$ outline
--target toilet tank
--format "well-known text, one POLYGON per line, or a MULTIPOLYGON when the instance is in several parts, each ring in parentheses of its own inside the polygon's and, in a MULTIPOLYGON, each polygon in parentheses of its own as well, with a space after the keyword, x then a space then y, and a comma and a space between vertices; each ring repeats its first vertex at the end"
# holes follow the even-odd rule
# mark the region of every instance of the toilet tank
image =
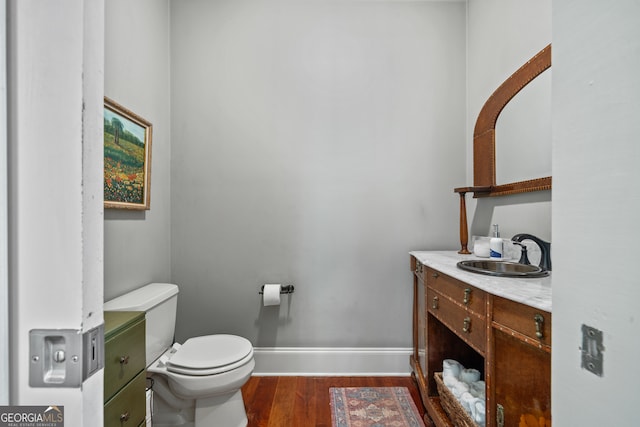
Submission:
POLYGON ((104 311, 146 311, 146 366, 148 366, 173 344, 174 337, 177 305, 178 286, 174 284, 162 283, 151 283, 104 303, 104 311))

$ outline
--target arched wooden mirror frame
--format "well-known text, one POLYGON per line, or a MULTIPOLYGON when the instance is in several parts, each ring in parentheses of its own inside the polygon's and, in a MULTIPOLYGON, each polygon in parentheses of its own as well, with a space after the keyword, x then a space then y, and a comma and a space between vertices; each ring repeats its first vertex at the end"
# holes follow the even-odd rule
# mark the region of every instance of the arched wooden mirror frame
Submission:
POLYGON ((551 189, 551 177, 546 177, 529 180, 497 185, 496 181, 495 136, 495 129, 498 117, 509 101, 529 83, 551 66, 551 45, 548 45, 508 78, 488 99, 479 113, 474 130, 474 187, 490 187, 489 192, 483 191, 478 192, 477 197, 502 195, 543 190, 551 189))
POLYGON ((474 187, 461 187, 453 190, 460 194, 460 233, 461 249, 459 253, 466 254, 470 253, 467 248, 468 238, 465 198, 466 192, 473 192, 475 197, 485 197, 506 195, 551 189, 551 176, 497 185, 496 180, 495 129, 498 117, 509 101, 527 85, 551 66, 551 44, 549 44, 523 65, 498 87, 485 103, 480 112, 476 121, 473 138, 474 148, 474 187))

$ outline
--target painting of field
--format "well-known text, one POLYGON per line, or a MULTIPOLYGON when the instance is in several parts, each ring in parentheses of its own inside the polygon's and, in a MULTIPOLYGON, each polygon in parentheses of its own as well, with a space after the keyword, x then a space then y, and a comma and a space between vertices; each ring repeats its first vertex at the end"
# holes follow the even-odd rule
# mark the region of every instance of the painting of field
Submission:
POLYGON ((147 163, 150 140, 150 124, 136 122, 129 118, 132 113, 127 111, 127 115, 112 108, 105 102, 104 117, 104 193, 105 207, 119 207, 137 209, 147 209, 148 191, 148 167, 147 163))

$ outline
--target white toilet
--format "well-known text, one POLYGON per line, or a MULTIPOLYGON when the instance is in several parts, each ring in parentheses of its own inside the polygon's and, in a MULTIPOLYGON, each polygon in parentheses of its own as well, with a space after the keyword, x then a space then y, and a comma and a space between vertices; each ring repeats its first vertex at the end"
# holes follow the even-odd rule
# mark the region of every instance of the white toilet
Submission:
POLYGON ((252 344, 244 338, 232 335, 212 335, 190 338, 181 345, 173 342, 175 327, 178 288, 175 284, 152 283, 105 303, 104 311, 146 311, 146 355, 147 373, 153 380, 153 426, 238 427, 247 425, 247 417, 240 388, 250 379, 255 365, 252 344))

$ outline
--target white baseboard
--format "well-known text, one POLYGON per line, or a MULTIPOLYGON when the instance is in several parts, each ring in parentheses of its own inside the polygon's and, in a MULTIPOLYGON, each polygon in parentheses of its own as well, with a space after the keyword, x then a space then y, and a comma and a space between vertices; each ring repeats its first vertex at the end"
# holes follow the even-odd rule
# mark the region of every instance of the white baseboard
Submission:
POLYGON ((262 376, 409 376, 411 372, 409 359, 412 352, 412 348, 336 348, 298 347, 294 348, 282 347, 257 347, 253 349, 256 365, 253 375, 262 376))

